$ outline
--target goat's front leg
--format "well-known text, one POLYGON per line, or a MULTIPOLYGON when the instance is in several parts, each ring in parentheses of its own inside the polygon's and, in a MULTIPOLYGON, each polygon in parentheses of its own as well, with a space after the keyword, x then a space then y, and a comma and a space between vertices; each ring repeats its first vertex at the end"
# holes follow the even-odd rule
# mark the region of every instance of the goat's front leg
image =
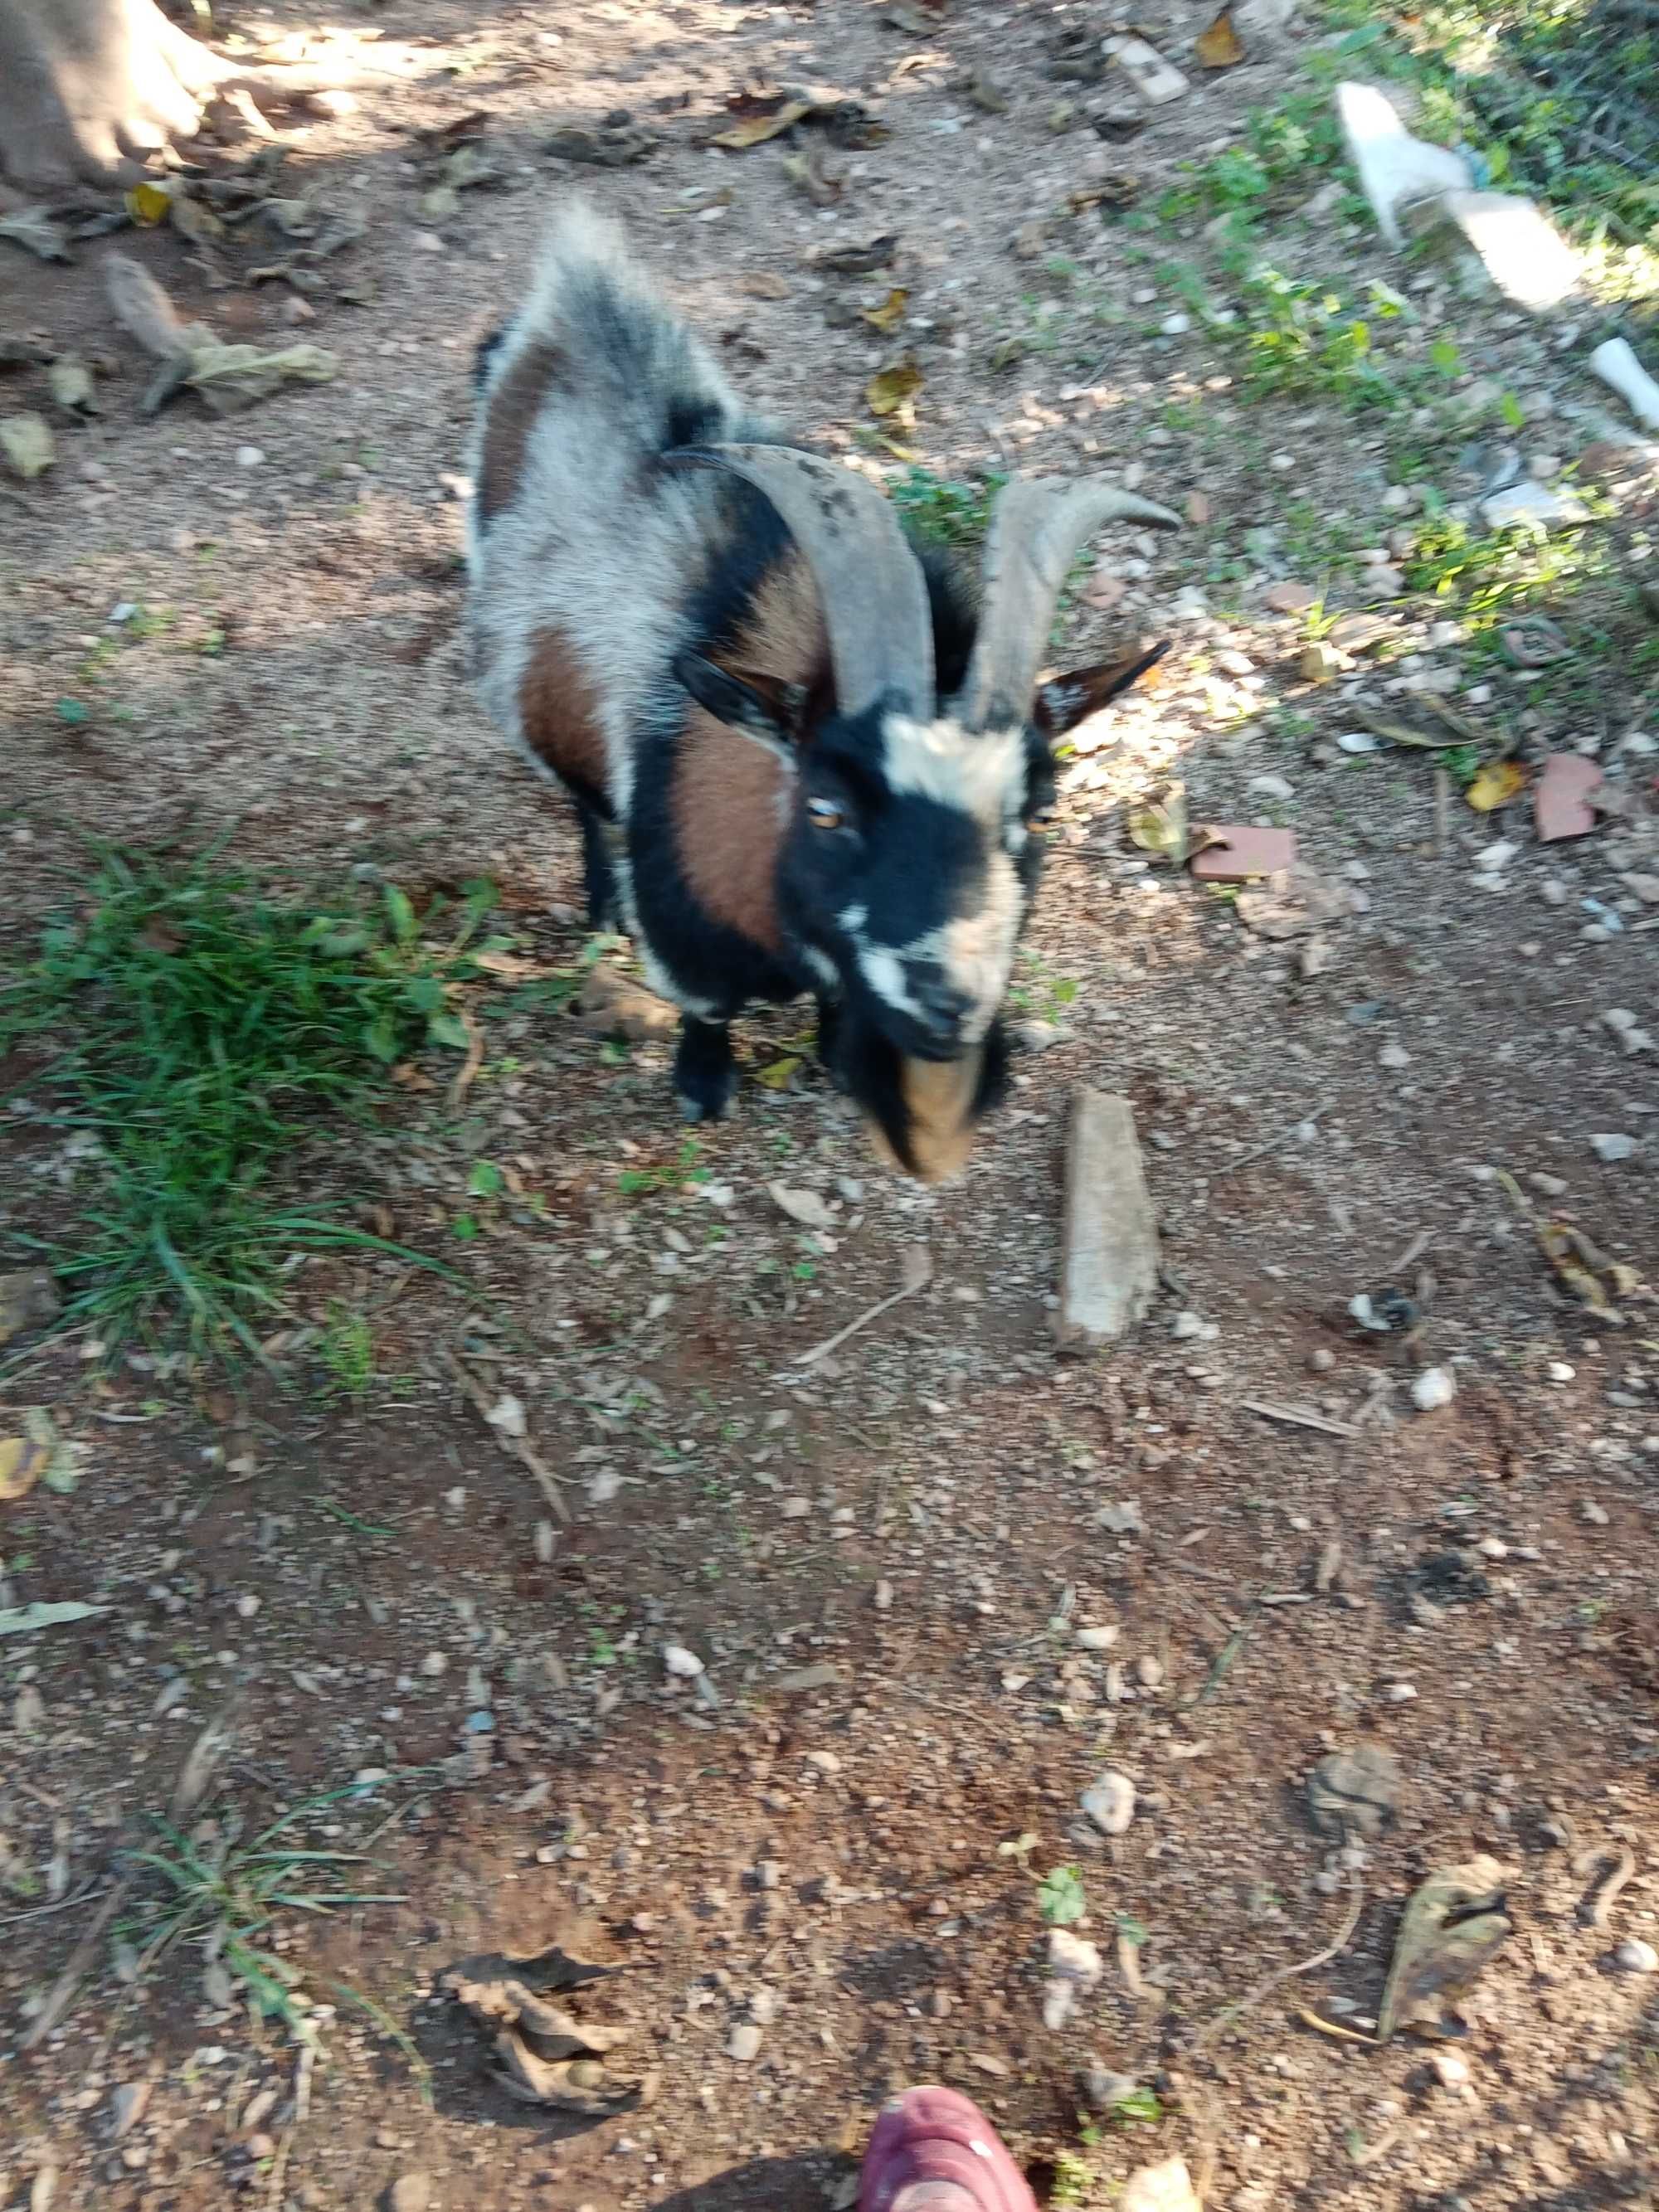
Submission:
POLYGON ((817 1000, 817 1015, 816 1046, 818 1059, 837 1088, 845 1090, 845 1083, 838 1059, 838 1044, 843 1016, 842 1004, 839 1000, 821 996, 817 1000))
POLYGON ((721 1119, 726 1112, 737 1088, 737 1070, 732 1052, 728 1024, 705 1022, 688 1013, 683 1016, 674 1063, 674 1082, 686 1120, 696 1122, 721 1119))

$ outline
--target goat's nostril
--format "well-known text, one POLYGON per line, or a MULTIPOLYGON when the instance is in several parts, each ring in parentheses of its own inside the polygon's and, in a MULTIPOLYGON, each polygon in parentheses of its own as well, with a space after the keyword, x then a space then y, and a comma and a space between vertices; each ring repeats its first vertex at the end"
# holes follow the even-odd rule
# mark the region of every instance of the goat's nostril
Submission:
POLYGON ((921 982, 915 991, 918 1003, 929 1026, 942 1031, 953 1032, 961 1027, 974 1003, 973 994, 945 979, 921 982))

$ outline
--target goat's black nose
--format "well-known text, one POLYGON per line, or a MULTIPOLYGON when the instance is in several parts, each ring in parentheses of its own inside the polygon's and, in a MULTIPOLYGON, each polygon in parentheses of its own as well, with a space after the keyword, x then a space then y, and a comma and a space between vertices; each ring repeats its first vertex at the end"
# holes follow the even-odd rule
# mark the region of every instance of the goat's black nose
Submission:
POLYGON ((914 986, 915 1000, 924 1024, 931 1030, 940 1036, 954 1036, 960 1030, 974 1003, 973 994, 953 983, 945 976, 920 980, 914 986))

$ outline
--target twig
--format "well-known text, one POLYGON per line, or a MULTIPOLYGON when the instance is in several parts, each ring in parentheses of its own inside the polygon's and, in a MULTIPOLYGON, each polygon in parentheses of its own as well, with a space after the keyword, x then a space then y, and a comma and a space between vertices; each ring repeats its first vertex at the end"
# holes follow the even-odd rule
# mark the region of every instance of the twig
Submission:
POLYGON ((1289 1425, 1304 1427, 1339 1438, 1351 1439, 1358 1436, 1359 1431, 1351 1424, 1334 1420, 1311 1411, 1273 1401, 1245 1399, 1239 1401, 1243 1407, 1267 1419, 1289 1425))
POLYGON ((1364 1903, 1364 1887, 1357 1873, 1352 1881, 1350 1905, 1339 1933, 1328 1945, 1307 1960, 1274 1971, 1235 2003, 1224 2008, 1202 2030, 1191 2048, 1194 2055, 1206 2048, 1216 2035, 1245 2013, 1252 2009, 1276 1987, 1329 1962, 1344 1950, 1357 1929, 1364 1903))
POLYGON ((1577 1854, 1571 1863, 1573 1873, 1583 1875, 1595 1871, 1596 1878, 1577 1909, 1581 1924, 1603 1931, 1608 1927, 1611 1907, 1617 1896, 1633 1877, 1637 1868, 1634 1854, 1626 1845, 1616 1849, 1592 1847, 1577 1854), (1604 1879, 1599 1869, 1603 1860, 1613 1861, 1604 1879))
POLYGON ((815 1364, 830 1355, 843 1343, 891 1308, 925 1288, 931 1279, 931 1271, 921 1279, 905 1284, 900 1289, 871 1307, 833 1335, 797 1356, 793 1364, 803 1368, 815 1364))
POLYGON ((1433 793, 1435 852, 1437 858, 1444 859, 1449 849, 1450 783, 1449 776, 1443 768, 1437 766, 1434 774, 1433 793))
POLYGON ((468 1038, 464 1062, 449 1085, 446 1099, 448 1110, 453 1113, 459 1109, 481 1069, 484 1056, 484 1041, 482 1030, 470 1009, 463 1006, 459 1015, 468 1038))
POLYGON ((537 1481, 551 1511, 558 1521, 568 1526, 573 1516, 562 1496, 558 1478, 546 1467, 526 1438, 511 1436, 488 1421, 493 1401, 488 1391, 453 1353, 447 1350, 441 1353, 442 1362, 458 1387, 490 1426, 500 1447, 520 1462, 537 1481))
POLYGON ((20 2047, 24 2052, 34 2049, 50 2034, 65 2012, 108 1926, 131 1889, 132 1876, 123 1876, 112 1888, 73 1949, 62 1972, 21 2039, 20 2047))
POLYGON ((97 1885, 94 1881, 70 1895, 55 1902, 33 1907, 0 1917, 0 1928, 57 1913, 80 1904, 94 1893, 97 1885))
POLYGON ((1302 1127, 1315 1126, 1330 1109, 1328 1106, 1323 1106, 1288 1126, 1275 1137, 1244 1152, 1212 1172, 1212 1182, 1232 1173, 1243 1166, 1278 1150, 1302 1127))

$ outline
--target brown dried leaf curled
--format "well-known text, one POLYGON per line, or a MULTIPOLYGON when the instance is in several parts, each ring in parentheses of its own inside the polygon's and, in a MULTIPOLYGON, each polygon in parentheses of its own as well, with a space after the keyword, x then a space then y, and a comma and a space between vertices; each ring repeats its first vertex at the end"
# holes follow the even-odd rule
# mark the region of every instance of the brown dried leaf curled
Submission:
POLYGON ((1245 50, 1233 23, 1233 10, 1231 3, 1223 6, 1206 30, 1195 40, 1195 56, 1205 68, 1218 70, 1231 68, 1245 60, 1245 50))
POLYGON ((1459 2033, 1456 2023, 1448 2018, 1446 2001, 1460 1993, 1487 1964, 1515 1929, 1507 1912, 1502 1868, 1490 1856, 1484 1855, 1436 1872, 1413 1893, 1402 1916, 1392 1965, 1378 2014, 1377 2040, 1385 2041, 1402 2028, 1439 2038, 1459 2033))
POLYGON ((879 373, 866 384, 866 396, 872 412, 880 418, 891 421, 908 429, 914 427, 915 399, 925 382, 923 373, 909 356, 879 373))

